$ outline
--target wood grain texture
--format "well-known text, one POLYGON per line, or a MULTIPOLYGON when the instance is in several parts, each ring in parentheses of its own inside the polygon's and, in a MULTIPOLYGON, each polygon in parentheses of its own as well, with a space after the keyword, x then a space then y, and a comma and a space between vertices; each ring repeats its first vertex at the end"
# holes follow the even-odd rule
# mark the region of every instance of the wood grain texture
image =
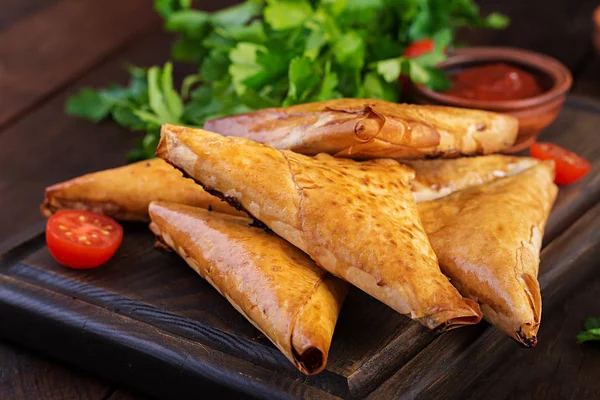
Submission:
MULTIPOLYGON (((209 381, 226 384, 232 388, 259 396, 285 399, 300 396, 332 399, 336 397, 298 380, 279 375, 241 359, 213 350, 198 342, 175 335, 129 317, 47 289, 6 276, 1 276, 0 305, 0 314, 15 321, 0 332, 4 336, 11 336, 18 332, 19 341, 27 341, 35 349, 63 359, 80 367, 138 387, 163 398, 197 398, 209 381), (25 329, 33 323, 44 327, 43 334, 25 329), (24 313, 25 309, 34 313, 24 313), (142 349, 151 350, 145 353, 142 349)), ((231 390, 223 387, 217 395, 232 395, 231 390)))
POLYGON ((0 32, 0 56, 2 71, 0 75, 0 127, 24 112, 62 86, 98 63, 104 58, 140 34, 153 28, 160 29, 160 22, 148 0, 106 0, 102 1, 90 0, 63 0, 31 14, 0 32))
POLYGON ((600 373, 600 343, 577 344, 574 337, 582 327, 582 322, 589 316, 600 316, 600 273, 596 272, 589 279, 570 295, 567 301, 558 305, 544 322, 539 333, 544 339, 534 352, 513 353, 506 358, 499 368, 491 372, 477 382, 473 389, 468 392, 471 399, 504 399, 508 398, 521 399, 576 400, 597 398, 599 390, 598 377, 600 373))
POLYGON ((150 396, 146 394, 140 393, 140 392, 122 388, 117 390, 104 400, 149 400, 150 396))
POLYGON ((101 400, 111 392, 110 384, 99 378, 81 371, 75 371, 60 363, 40 358, 31 354, 31 352, 19 347, 0 344, 0 359, 2 363, 0 370, 0 399, 26 399, 43 398, 47 400, 101 400), (31 371, 37 372, 32 375, 31 371))
POLYGON ((3 0, 2 5, 2 11, 0 14, 0 29, 6 28, 6 27, 15 23, 22 18, 42 9, 47 6, 60 1, 58 0, 30 0, 26 1, 18 0, 3 0))

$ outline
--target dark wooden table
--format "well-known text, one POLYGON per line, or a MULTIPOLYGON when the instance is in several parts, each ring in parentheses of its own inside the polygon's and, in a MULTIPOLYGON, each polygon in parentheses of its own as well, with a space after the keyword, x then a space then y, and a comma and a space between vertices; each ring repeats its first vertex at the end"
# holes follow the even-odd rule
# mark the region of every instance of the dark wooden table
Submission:
MULTIPOLYGON (((3 0, 0 16, 0 191, 0 252, 27 237, 43 220, 36 210, 41 198, 40 187, 83 173, 121 164, 125 152, 137 138, 110 123, 96 125, 66 117, 62 106, 69 94, 83 86, 98 86, 127 79, 122 66, 127 62, 143 65, 162 64, 168 57, 171 38, 163 33, 160 21, 147 0, 28 0, 3 0)), ((574 338, 586 316, 600 315, 600 273, 595 273, 554 314, 544 320, 540 334, 543 339, 534 351, 517 352, 492 373, 479 381, 469 392, 469 398, 494 398, 594 399, 600 397, 600 345, 576 345, 574 338)), ((512 26, 505 31, 465 32, 463 38, 473 44, 506 45, 532 49, 558 58, 572 70, 575 80, 573 92, 600 99, 600 57, 594 52, 591 42, 591 15, 597 1, 574 0, 506 0, 502 2, 480 1, 484 13, 492 10, 504 12, 512 18, 512 26)), ((145 399, 150 397, 35 353, 11 343, 0 342, 0 399, 145 399)), ((225 1, 203 2, 206 9, 226 5, 225 1)), ((10 322, 0 320, 0 329, 10 322)))

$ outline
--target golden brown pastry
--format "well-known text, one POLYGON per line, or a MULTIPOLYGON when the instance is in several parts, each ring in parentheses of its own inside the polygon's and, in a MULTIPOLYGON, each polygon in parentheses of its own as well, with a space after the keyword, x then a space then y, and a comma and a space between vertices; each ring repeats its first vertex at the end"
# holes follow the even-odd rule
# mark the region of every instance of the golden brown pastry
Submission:
POLYGON ((493 181, 508 176, 515 175, 540 162, 534 158, 497 155, 486 155, 488 156, 469 157, 453 159, 421 160, 402 161, 415 170, 415 178, 411 183, 411 189, 416 202, 430 201, 450 194, 459 190, 493 181))
POLYGON ((276 233, 308 254, 323 268, 349 282, 403 314, 408 315, 429 328, 447 329, 478 322, 482 316, 475 302, 463 298, 440 271, 437 260, 419 220, 416 207, 409 188, 409 181, 414 175, 410 168, 390 159, 361 162, 336 158, 323 154, 313 158, 288 151, 279 151, 244 138, 226 137, 206 131, 168 125, 163 125, 157 155, 183 170, 209 191, 241 207, 276 233))
POLYGON ((518 174, 483 185, 473 187, 434 201, 420 203, 418 207, 422 222, 438 257, 442 270, 462 293, 479 303, 486 319, 500 329, 527 347, 535 347, 542 309, 540 290, 537 279, 543 233, 548 216, 558 190, 554 182, 554 168, 551 162, 541 162, 518 174))
POLYGON ((244 215, 225 203, 207 193, 191 180, 183 178, 182 173, 159 158, 146 161, 142 161, 122 167, 101 171, 82 176, 46 188, 44 202, 41 206, 41 211, 45 216, 49 216, 61 209, 74 209, 98 212, 120 220, 141 221, 149 221, 148 206, 152 200, 159 200, 170 201, 205 208, 211 208, 216 211, 240 215, 244 215))
POLYGON ((273 108, 206 121, 204 129, 225 135, 245 137, 278 149, 288 149, 308 155, 324 153, 357 159, 385 158, 414 159, 429 157, 456 157, 462 154, 467 155, 494 153, 509 147, 514 143, 518 130, 518 120, 511 116, 484 111, 448 107, 405 104, 399 104, 372 99, 338 99, 283 108, 273 108))
POLYGON ((317 267, 309 257, 282 239, 263 230, 249 225, 252 221, 247 218, 228 215, 188 206, 162 202, 152 202, 149 207, 152 231, 181 256, 194 270, 214 287, 243 315, 258 329, 265 334, 300 371, 306 374, 316 374, 325 368, 334 329, 347 289, 347 284, 317 267))

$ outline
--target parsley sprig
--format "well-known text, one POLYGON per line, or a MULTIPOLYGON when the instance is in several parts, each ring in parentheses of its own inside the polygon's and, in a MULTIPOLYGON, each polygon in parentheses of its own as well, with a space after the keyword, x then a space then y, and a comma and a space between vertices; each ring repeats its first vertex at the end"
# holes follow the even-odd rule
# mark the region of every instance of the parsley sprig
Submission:
POLYGON ((507 18, 495 12, 482 19, 473 0, 251 0, 220 11, 209 13, 191 8, 191 0, 155 0, 155 9, 164 18, 166 30, 178 34, 178 39, 172 49, 172 59, 196 64, 199 71, 185 78, 179 91, 174 88, 171 62, 146 69, 129 67, 130 81, 127 86, 112 85, 100 90, 85 88, 68 100, 66 110, 68 114, 97 122, 109 117, 129 130, 145 131, 146 135, 129 155, 132 160, 153 157, 161 123, 201 126, 208 119, 268 107, 283 106, 343 97, 370 98, 398 101, 401 95, 400 75, 438 90, 447 87, 447 78, 435 66, 445 59, 445 49, 451 47, 456 30, 461 27, 502 28, 508 24, 507 18), (402 57, 404 51, 413 41, 430 37, 436 45, 433 51, 416 58, 402 57))
POLYGON ((576 338, 578 343, 582 343, 588 341, 600 341, 600 318, 588 318, 584 323, 584 330, 579 333, 576 338))

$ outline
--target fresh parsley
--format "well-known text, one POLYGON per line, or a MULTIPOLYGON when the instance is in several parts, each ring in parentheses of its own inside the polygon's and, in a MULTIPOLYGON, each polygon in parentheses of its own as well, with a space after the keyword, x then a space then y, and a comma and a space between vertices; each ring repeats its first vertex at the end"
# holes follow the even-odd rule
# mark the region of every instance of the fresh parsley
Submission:
POLYGON ((130 81, 127 86, 114 85, 98 90, 85 88, 67 100, 66 109, 67 114, 97 122, 109 117, 129 130, 145 131, 146 135, 128 156, 132 160, 153 157, 161 123, 202 126, 207 119, 269 107, 284 106, 343 97, 367 97, 398 101, 401 95, 400 75, 439 91, 446 88, 449 82, 435 66, 445 59, 445 49, 452 47, 455 31, 460 27, 503 28, 508 24, 507 18, 495 12, 483 19, 473 0, 252 0, 212 13, 192 9, 190 0, 155 0, 154 7, 165 21, 165 29, 179 36, 171 52, 173 60, 197 64, 198 72, 185 78, 179 91, 174 88, 171 62, 146 69, 129 67, 130 81), (422 39, 433 39, 435 50, 415 58, 402 57, 404 50, 413 42, 422 39))
POLYGON ((582 343, 588 341, 600 341, 600 318, 588 318, 584 323, 584 328, 585 330, 579 333, 576 338, 578 343, 582 343))

